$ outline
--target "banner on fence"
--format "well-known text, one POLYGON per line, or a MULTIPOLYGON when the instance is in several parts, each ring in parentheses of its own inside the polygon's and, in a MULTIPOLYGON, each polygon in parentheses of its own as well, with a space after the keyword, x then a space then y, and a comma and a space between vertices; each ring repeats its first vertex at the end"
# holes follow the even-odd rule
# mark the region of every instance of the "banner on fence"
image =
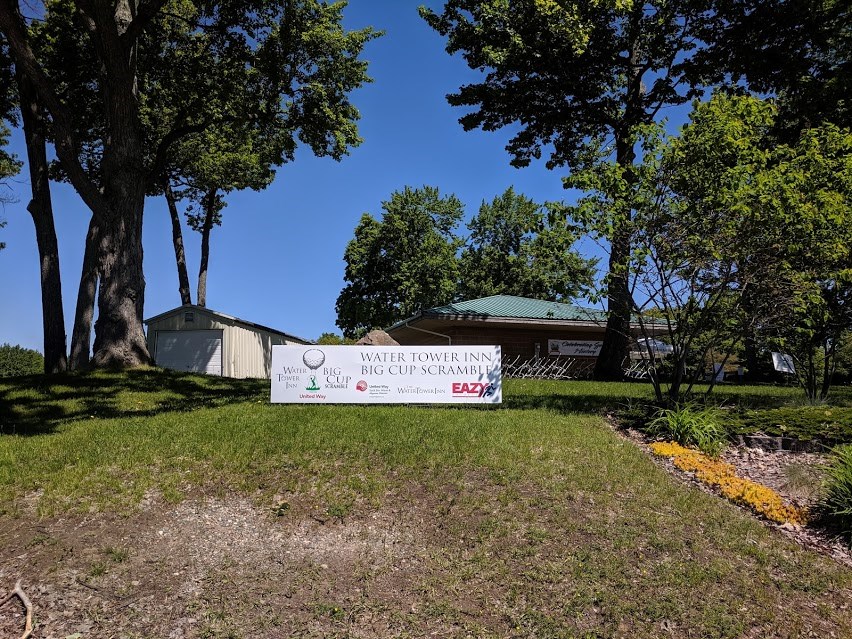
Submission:
POLYGON ((581 357, 598 357, 602 347, 603 341, 575 340, 562 340, 548 339, 548 351, 550 355, 570 356, 581 357))
POLYGON ((470 403, 499 404, 502 400, 501 367, 501 350, 499 346, 305 346, 272 346, 271 401, 277 403, 470 403))

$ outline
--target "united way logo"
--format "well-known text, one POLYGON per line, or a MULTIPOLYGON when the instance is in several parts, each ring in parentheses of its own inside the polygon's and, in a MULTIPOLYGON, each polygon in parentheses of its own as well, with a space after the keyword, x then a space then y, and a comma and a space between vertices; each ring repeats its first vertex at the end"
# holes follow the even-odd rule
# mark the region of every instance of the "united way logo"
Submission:
POLYGON ((356 390, 360 392, 364 392, 368 389, 368 385, 366 381, 365 380, 361 380, 357 382, 356 386, 356 390))

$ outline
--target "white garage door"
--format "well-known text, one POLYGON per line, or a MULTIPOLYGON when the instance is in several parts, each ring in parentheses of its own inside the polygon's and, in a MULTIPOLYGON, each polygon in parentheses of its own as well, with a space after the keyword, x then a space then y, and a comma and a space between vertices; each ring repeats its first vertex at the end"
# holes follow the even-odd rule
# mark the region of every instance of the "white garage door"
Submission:
POLYGON ((196 330, 194 331, 158 331, 155 360, 157 364, 162 367, 180 371, 195 372, 222 376, 222 330, 196 330))

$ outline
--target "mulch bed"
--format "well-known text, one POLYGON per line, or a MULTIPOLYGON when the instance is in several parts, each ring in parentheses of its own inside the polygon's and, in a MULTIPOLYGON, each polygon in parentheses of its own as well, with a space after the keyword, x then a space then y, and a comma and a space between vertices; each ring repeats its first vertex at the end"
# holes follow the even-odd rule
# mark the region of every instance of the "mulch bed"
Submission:
MULTIPOLYGON (((828 459, 826 453, 806 452, 795 447, 751 445, 749 440, 739 444, 727 446, 721 456, 722 460, 734 466, 737 475, 773 489, 789 503, 801 508, 811 509, 818 503, 819 495, 817 487, 824 472, 822 468, 828 459)), ((804 547, 815 550, 847 566, 852 567, 852 547, 842 539, 817 527, 775 523, 762 519, 765 525, 774 529, 792 539, 804 547)), ((647 451, 655 463, 677 478, 706 492, 718 495, 716 490, 695 478, 694 473, 682 471, 676 467, 671 459, 656 456, 650 452, 649 445, 655 441, 640 431, 630 428, 626 429, 619 427, 614 417, 610 416, 608 421, 620 435, 647 451)), ((754 515, 746 506, 738 506, 744 511, 754 515)))

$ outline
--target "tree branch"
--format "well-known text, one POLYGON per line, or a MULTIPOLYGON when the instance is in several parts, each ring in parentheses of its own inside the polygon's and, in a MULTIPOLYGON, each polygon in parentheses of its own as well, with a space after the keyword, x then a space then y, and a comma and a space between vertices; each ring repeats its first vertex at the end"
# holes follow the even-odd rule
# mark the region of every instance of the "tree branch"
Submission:
POLYGON ((72 185, 96 217, 105 207, 105 201, 100 191, 87 175, 81 164, 77 151, 78 145, 74 138, 70 115, 58 96, 54 85, 37 60, 29 44, 26 30, 19 9, 18 3, 14 0, 0 0, 0 30, 5 35, 15 62, 32 83, 40 100, 50 115, 53 123, 55 137, 54 144, 57 155, 72 185))
POLYGON ((200 133, 204 131, 209 127, 211 123, 207 118, 201 122, 196 124, 184 124, 173 128, 160 140, 151 167, 148 172, 147 178, 148 184, 155 184, 165 170, 168 156, 171 146, 183 138, 194 133, 200 133))
POLYGON ((146 2, 142 2, 139 6, 135 16, 125 32, 121 37, 124 42, 125 46, 131 46, 141 35, 144 30, 166 3, 166 0, 149 0, 146 2))

